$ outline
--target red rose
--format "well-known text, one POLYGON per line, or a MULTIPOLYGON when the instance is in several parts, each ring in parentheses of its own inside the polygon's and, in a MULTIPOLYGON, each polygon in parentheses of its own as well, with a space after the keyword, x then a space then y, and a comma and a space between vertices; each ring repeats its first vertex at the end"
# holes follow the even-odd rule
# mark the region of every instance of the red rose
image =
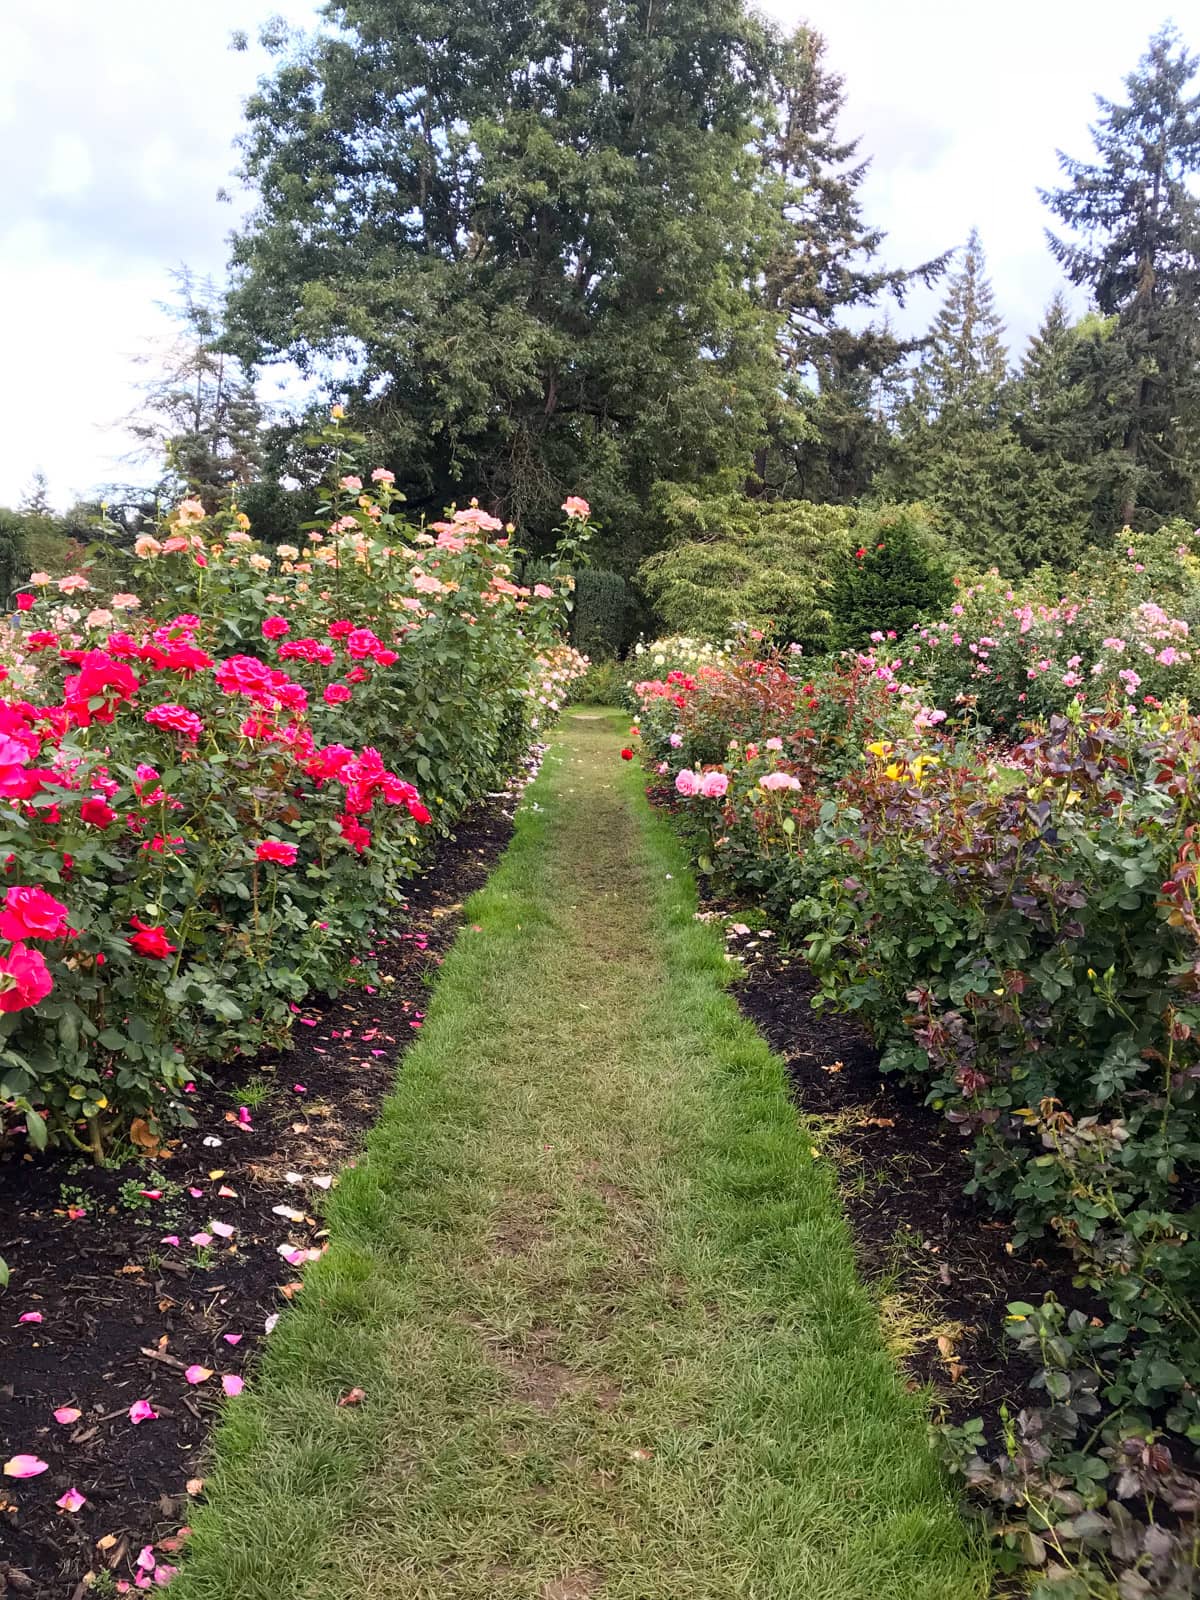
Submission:
POLYGON ((41 954, 19 942, 14 944, 6 957, 0 959, 0 974, 6 985, 0 992, 0 1012, 10 1013, 35 1006, 51 992, 53 984, 46 962, 41 954))
POLYGON ((30 593, 26 592, 22 592, 17 595, 16 600, 18 611, 25 612, 31 610, 35 603, 36 597, 30 593))
POLYGON ((431 820, 431 812, 419 801, 408 802, 409 813, 415 821, 422 825, 428 824, 431 820))
POLYGON ((347 702, 352 699, 352 690, 344 683, 332 683, 325 688, 323 697, 326 703, 335 704, 347 702))
POLYGON ((620 754, 622 760, 631 761, 633 758, 633 750, 627 747, 621 750, 620 754))
POLYGON ((281 637, 289 631, 290 625, 287 619, 281 616, 270 616, 262 621, 261 630, 263 637, 268 640, 281 637))
POLYGON ((144 719, 148 724, 178 732, 194 742, 204 730, 204 724, 199 716, 182 706, 174 703, 163 703, 146 712, 144 719))
POLYGON ((137 954, 154 959, 163 959, 176 951, 177 947, 168 942, 164 927, 146 925, 136 917, 130 917, 130 923, 137 931, 128 938, 129 945, 137 954))
POLYGON ((80 817, 83 822, 105 829, 115 820, 117 813, 100 797, 90 797, 81 804, 80 817))
POLYGON ((53 939, 62 937, 66 932, 68 920, 68 908, 39 887, 12 886, 6 891, 4 908, 0 913, 0 935, 16 942, 30 938, 53 939))
POLYGON ((287 866, 295 865, 298 853, 298 846, 292 843, 275 840, 263 840, 256 846, 256 856, 258 860, 276 863, 287 866))

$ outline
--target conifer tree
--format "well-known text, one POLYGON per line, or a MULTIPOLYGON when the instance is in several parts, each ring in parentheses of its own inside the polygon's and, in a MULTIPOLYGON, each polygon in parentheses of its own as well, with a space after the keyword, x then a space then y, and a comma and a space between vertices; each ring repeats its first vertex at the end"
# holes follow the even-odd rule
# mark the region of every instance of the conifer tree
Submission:
POLYGON ((845 102, 844 79, 827 65, 825 36, 805 24, 783 43, 776 69, 776 117, 762 141, 762 155, 782 217, 781 242, 765 269, 766 304, 780 319, 779 350, 791 406, 799 410, 776 433, 777 449, 791 424, 792 444, 784 449, 789 492, 822 501, 851 499, 865 490, 881 458, 886 440, 881 390, 918 341, 900 339, 886 318, 848 321, 891 300, 901 305, 914 282, 931 283, 945 268, 948 254, 909 270, 885 267, 878 258, 886 235, 864 221, 859 191, 870 163, 858 155, 858 140, 841 138, 838 126, 845 102))
POLYGON ((982 567, 995 563, 1008 570, 1016 566, 1015 513, 1009 494, 1019 448, 1003 416, 1008 356, 978 233, 972 229, 959 269, 953 273, 916 368, 909 398, 901 408, 888 486, 894 498, 927 502, 939 533, 967 564, 982 567))
POLYGON ((1096 158, 1089 162, 1058 153, 1066 184, 1041 196, 1069 232, 1049 235, 1052 250, 1073 283, 1089 288, 1100 314, 1117 318, 1115 345, 1129 376, 1129 399, 1121 443, 1124 460, 1117 507, 1123 523, 1176 514, 1194 515, 1200 486, 1200 205, 1193 187, 1200 168, 1200 92, 1192 92, 1198 62, 1168 26, 1154 36, 1138 68, 1126 78, 1127 103, 1097 97, 1100 116, 1091 129, 1096 158))

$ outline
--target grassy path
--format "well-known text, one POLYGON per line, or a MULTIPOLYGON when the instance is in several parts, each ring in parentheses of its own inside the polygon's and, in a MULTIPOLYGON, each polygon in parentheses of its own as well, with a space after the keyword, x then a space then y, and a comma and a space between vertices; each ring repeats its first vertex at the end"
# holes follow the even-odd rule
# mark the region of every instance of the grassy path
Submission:
POLYGON ((784 1094, 781 1069, 720 988, 725 963, 720 939, 693 918, 695 892, 668 828, 646 808, 637 773, 619 763, 616 719, 575 714, 567 721, 520 813, 517 835, 497 874, 468 907, 467 926, 442 970, 428 1019, 360 1166, 345 1176, 330 1208, 334 1244, 275 1333, 255 1394, 232 1405, 184 1573, 171 1591, 182 1600, 933 1600, 979 1600, 987 1581, 926 1452, 922 1415, 881 1351, 872 1308, 857 1283, 835 1197, 784 1094), (355 1384, 367 1392, 362 1405, 339 1408, 335 1399, 355 1384))

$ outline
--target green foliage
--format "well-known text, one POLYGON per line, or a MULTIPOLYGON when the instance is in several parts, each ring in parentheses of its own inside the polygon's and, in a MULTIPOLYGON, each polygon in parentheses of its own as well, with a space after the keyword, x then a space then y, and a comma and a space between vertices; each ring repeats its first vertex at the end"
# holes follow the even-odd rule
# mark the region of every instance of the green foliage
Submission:
POLYGON ((978 235, 973 229, 959 270, 952 277, 914 376, 911 393, 898 417, 898 432, 887 486, 898 498, 921 501, 930 507, 939 534, 970 565, 1014 567, 1013 513, 1008 488, 1017 479, 1017 447, 1001 413, 1008 358, 978 235))
POLYGON ((921 618, 940 612, 954 593, 950 570, 931 535, 928 523, 914 507, 887 507, 859 517, 853 530, 859 545, 844 555, 836 568, 830 603, 833 619, 831 642, 835 649, 858 649, 868 644, 872 633, 883 632, 890 637, 905 636, 921 618))
POLYGON ((1089 287, 1101 315, 1116 318, 1114 342, 1126 380, 1122 409, 1120 522, 1142 525, 1176 513, 1194 517, 1200 492, 1200 206, 1194 185, 1200 170, 1200 95, 1194 83, 1198 61, 1169 26, 1156 33, 1137 69, 1125 79, 1128 100, 1123 105, 1097 96, 1100 117, 1092 129, 1096 157, 1091 163, 1058 154, 1066 184, 1042 196, 1069 233, 1051 237, 1051 248, 1073 283, 1089 287))
POLYGON ((591 662, 586 672, 572 685, 569 700, 571 704, 612 707, 621 703, 627 678, 627 671, 621 663, 611 657, 591 662))
POLYGON ((878 399, 916 341, 901 340, 885 321, 864 319, 884 298, 900 302, 915 283, 929 284, 945 269, 945 255, 910 271, 885 268, 878 260, 885 236, 863 220, 859 190, 870 163, 858 158, 858 141, 838 137, 845 102, 844 79, 827 66, 825 37, 804 24, 782 43, 776 68, 776 115, 764 131, 762 153, 781 215, 780 241, 764 273, 764 298, 780 319, 778 351, 786 381, 782 401, 770 414, 770 437, 756 463, 759 476, 778 492, 815 501, 847 502, 866 491, 886 448, 886 431, 878 399))
POLYGON ((229 316, 232 345, 252 362, 294 357, 307 372, 349 357, 348 404, 412 500, 441 507, 467 482, 484 484, 490 502, 544 538, 567 491, 601 501, 635 559, 651 482, 662 475, 686 480, 749 458, 775 385, 772 317, 751 292, 778 227, 753 141, 769 100, 770 33, 734 0, 683 0, 663 8, 561 8, 526 0, 498 9, 483 0, 340 0, 326 9, 330 29, 302 43, 273 28, 267 41, 279 64, 248 102, 244 173, 259 203, 235 241, 229 316))
POLYGON ((571 621, 571 639, 576 649, 590 657, 611 657, 620 654, 629 643, 628 628, 631 610, 631 602, 627 583, 619 573, 583 566, 576 574, 571 621))
POLYGON ((638 577, 670 630, 715 639, 727 638, 735 624, 746 622, 818 651, 829 645, 833 620, 830 605, 834 573, 851 540, 852 511, 847 507, 815 505, 804 501, 751 499, 739 491, 693 493, 676 484, 659 485, 654 505, 671 545, 642 564, 638 577))
POLYGON ((0 1123, 24 1122, 34 1143, 50 1137, 101 1154, 111 1132, 154 1144, 156 1124, 189 1117, 183 1082, 203 1077, 205 1061, 284 1042, 306 997, 371 978, 366 933, 382 909, 397 904, 427 837, 447 830, 466 807, 507 779, 534 729, 560 704, 577 659, 559 642, 564 596, 557 579, 534 596, 510 582, 509 548, 488 538, 500 525, 473 510, 455 514, 436 539, 404 521, 385 478, 369 495, 339 462, 312 543, 298 529, 294 546, 258 546, 239 512, 207 518, 199 501, 183 502, 156 539, 144 534, 119 575, 112 601, 80 575, 66 593, 46 582, 22 622, 38 638, 6 662, 28 699, 6 702, 3 848, 11 867, 10 896, 49 894, 53 918, 7 931, 0 957, 0 1123))
POLYGON ((930 702, 960 720, 1008 734, 1024 722, 1106 703, 1200 705, 1200 663, 1191 644, 1200 628, 1200 561, 1192 528, 1180 520, 1150 534, 1133 534, 1119 548, 1091 551, 1065 590, 1060 575, 1044 567, 1018 586, 993 574, 956 590, 954 612, 902 639, 897 647, 910 681, 924 681, 930 702))
POLYGON ((1188 1467, 1200 1429, 1200 1247, 1194 1198, 1200 1135, 1200 919, 1196 916, 1200 733, 1193 718, 1113 706, 1056 717, 1017 746, 998 751, 990 735, 936 734, 936 715, 868 659, 829 661, 804 683, 788 657, 774 654, 685 680, 642 685, 639 724, 648 760, 691 774, 679 789, 699 852, 726 891, 762 900, 774 924, 789 914, 818 985, 818 1002, 856 1013, 870 1026, 883 1051, 882 1069, 907 1076, 971 1146, 975 1166, 969 1186, 1011 1227, 1015 1249, 1049 1238, 1070 1254, 1086 1309, 1010 1307, 1025 1353, 1037 1358, 1038 1404, 1021 1412, 1001 1457, 989 1464, 979 1428, 956 1438, 960 1469, 999 1506, 1001 1548, 1039 1566, 1050 1552, 1080 1569, 1060 1593, 1170 1595, 1195 1559, 1197 1480, 1188 1467), (693 782, 692 764, 720 770, 706 797, 693 782), (1086 1508, 1103 1514, 1090 1523, 1073 1521, 1086 1508))

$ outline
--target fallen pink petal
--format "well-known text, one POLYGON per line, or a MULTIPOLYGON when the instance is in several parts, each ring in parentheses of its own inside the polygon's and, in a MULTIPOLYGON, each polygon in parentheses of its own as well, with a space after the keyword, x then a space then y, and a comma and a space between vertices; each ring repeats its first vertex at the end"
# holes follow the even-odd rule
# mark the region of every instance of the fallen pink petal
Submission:
POLYGON ((222 1387, 226 1396, 233 1397, 241 1394, 244 1388, 244 1381, 240 1376, 228 1374, 222 1377, 222 1387))
POLYGON ((213 1243, 213 1238, 212 1234, 202 1231, 190 1236, 189 1242, 198 1248, 205 1248, 213 1243))
POLYGON ((3 1466, 3 1474, 16 1479, 28 1479, 39 1475, 48 1470, 48 1464, 35 1455, 29 1454, 18 1454, 9 1459, 3 1466))
POLYGON ((185 1369, 184 1374, 185 1381, 193 1386, 203 1383, 213 1376, 213 1371, 198 1364, 193 1364, 185 1369))
POLYGON ((31 1311, 22 1314, 18 1319, 19 1324, 39 1324, 43 1322, 43 1314, 36 1311, 31 1311))
POLYGON ((87 1503, 86 1498, 74 1487, 69 1489, 56 1500, 55 1504, 63 1510, 72 1513, 78 1512, 87 1503))
POLYGON ((80 1409, 69 1406, 64 1406, 56 1409, 53 1413, 55 1420, 61 1425, 69 1425, 79 1420, 82 1414, 80 1409))
POLYGON ((227 1333, 222 1336, 225 1342, 232 1346, 236 1346, 243 1339, 244 1335, 240 1333, 227 1333))
POLYGON ((132 1404, 128 1412, 131 1423, 136 1425, 146 1421, 156 1419, 158 1415, 147 1400, 141 1399, 132 1404))
POLYGON ((210 1225, 212 1233, 222 1238, 231 1238, 237 1229, 233 1226, 221 1221, 212 1221, 210 1225))

